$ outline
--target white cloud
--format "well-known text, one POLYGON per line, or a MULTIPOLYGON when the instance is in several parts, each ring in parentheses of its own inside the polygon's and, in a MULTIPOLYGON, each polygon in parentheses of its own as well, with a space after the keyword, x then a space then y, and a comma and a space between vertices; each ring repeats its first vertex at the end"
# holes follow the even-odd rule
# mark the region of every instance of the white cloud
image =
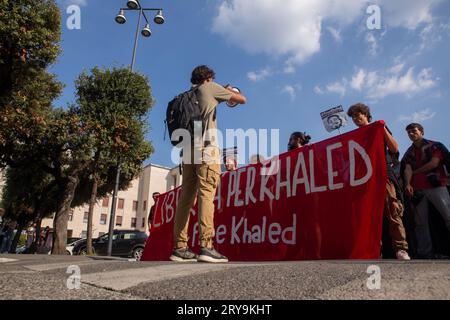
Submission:
POLYGON ((341 82, 337 81, 338 82, 331 83, 326 86, 327 91, 332 93, 336 93, 340 95, 342 97, 345 95, 346 91, 347 80, 345 79, 344 78, 341 82))
POLYGON ((260 0, 256 1, 240 0, 223 1, 219 8, 218 15, 214 18, 212 31, 225 37, 228 41, 241 47, 249 53, 262 53, 286 57, 286 72, 292 72, 293 68, 302 63, 311 56, 320 51, 320 42, 323 20, 328 19, 339 24, 344 25, 353 22, 359 15, 364 4, 359 0, 334 0, 330 1, 324 0, 260 0))
MULTIPOLYGON (((412 66, 405 72, 403 72, 404 64, 398 64, 385 70, 377 71, 368 71, 362 68, 356 69, 349 83, 344 77, 341 81, 332 82, 326 86, 326 91, 330 93, 337 93, 344 96, 349 88, 358 91, 363 91, 368 98, 378 100, 390 95, 401 94, 411 97, 430 88, 434 87, 439 79, 433 76, 431 68, 425 68, 416 74, 412 66)), ((313 90, 318 94, 322 94, 325 92, 318 85, 313 90)))
POLYGON ((259 71, 252 71, 247 73, 247 76, 249 80, 256 82, 264 80, 266 78, 272 74, 271 70, 267 68, 266 68, 259 71))
POLYGON ((282 93, 287 93, 290 97, 292 101, 295 100, 297 91, 301 90, 301 85, 297 84, 295 85, 285 85, 281 90, 282 93))
POLYGON ((322 88, 320 86, 316 85, 314 88, 314 92, 317 94, 322 95, 324 94, 324 92, 322 88))
POLYGON ((428 49, 429 50, 435 46, 438 43, 443 41, 444 36, 448 36, 450 33, 450 23, 444 23, 436 24, 430 23, 421 30, 420 34, 421 42, 420 47, 417 53, 419 54, 423 51, 428 49))
POLYGON ((396 74, 378 78, 374 87, 369 88, 368 94, 370 98, 380 99, 392 94, 404 94, 409 97, 432 87, 435 86, 437 79, 433 79, 432 76, 431 68, 421 70, 418 75, 414 75, 414 69, 412 66, 404 75, 396 74))
POLYGON ((333 37, 336 42, 338 43, 342 43, 342 38, 340 32, 340 30, 338 30, 332 27, 327 27, 327 29, 333 37))
POLYGON ((366 41, 369 45, 369 51, 370 55, 374 56, 377 54, 378 50, 378 44, 377 40, 374 35, 373 32, 368 32, 366 35, 365 39, 366 41))
POLYGON ((286 64, 286 65, 283 70, 284 73, 287 74, 291 74, 295 72, 295 66, 291 64, 286 64))
POLYGON ((403 63, 399 63, 395 65, 389 69, 389 72, 395 74, 399 74, 404 68, 405 64, 403 63))
POLYGON ((403 27, 411 30, 415 30, 420 25, 424 23, 431 23, 433 18, 431 12, 434 7, 444 0, 394 0, 396 1, 388 0, 380 0, 376 2, 381 6, 382 12, 382 16, 386 23, 387 24, 392 27, 403 27))
POLYGON ((351 81, 350 84, 353 89, 360 91, 362 88, 364 84, 364 82, 366 78, 366 73, 364 69, 359 69, 359 71, 354 75, 353 76, 351 81))
MULTIPOLYGON (((218 6, 218 14, 213 18, 212 31, 223 36, 226 40, 252 54, 258 54, 262 53, 284 59, 285 64, 284 73, 295 73, 295 68, 320 51, 321 47, 321 37, 324 23, 329 23, 334 26, 325 28, 337 42, 342 41, 341 33, 349 25, 358 21, 365 23, 365 10, 370 2, 358 0, 259 0, 255 1, 245 0, 222 0, 218 6)), ((429 24, 433 22, 432 11, 441 0, 372 0, 381 7, 383 26, 407 28, 412 30, 424 24, 429 24)), ((369 32, 365 39, 369 45, 370 53, 374 55, 378 53, 380 38, 369 32)))
POLYGON ((87 4, 88 0, 65 0, 65 3, 67 6, 72 5, 87 6, 87 4))
POLYGON ((404 115, 400 115, 398 119, 398 121, 399 121, 420 122, 432 119, 436 114, 436 112, 432 112, 429 108, 423 110, 415 112, 408 116, 404 115))

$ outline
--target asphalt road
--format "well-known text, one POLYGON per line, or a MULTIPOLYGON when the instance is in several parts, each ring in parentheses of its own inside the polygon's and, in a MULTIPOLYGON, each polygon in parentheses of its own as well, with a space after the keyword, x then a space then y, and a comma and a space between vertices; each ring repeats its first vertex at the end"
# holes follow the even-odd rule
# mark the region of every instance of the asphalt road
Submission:
POLYGON ((0 289, 4 289, 2 299, 39 299, 76 300, 80 299, 133 300, 149 299, 154 300, 264 300, 268 299, 285 300, 310 299, 314 300, 345 299, 450 299, 450 260, 426 261, 422 260, 404 261, 380 260, 376 261, 311 261, 235 263, 220 264, 159 262, 138 262, 125 259, 110 259, 99 257, 32 255, 0 255, 0 289))

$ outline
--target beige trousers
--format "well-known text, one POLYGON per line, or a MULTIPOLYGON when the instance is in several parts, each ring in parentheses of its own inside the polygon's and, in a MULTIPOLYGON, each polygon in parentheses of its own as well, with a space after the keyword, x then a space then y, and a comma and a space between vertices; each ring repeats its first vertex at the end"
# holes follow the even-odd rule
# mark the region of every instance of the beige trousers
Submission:
POLYGON ((189 216, 190 210, 193 206, 197 196, 198 208, 199 242, 201 247, 211 248, 213 245, 213 238, 215 234, 214 223, 214 199, 218 185, 220 181, 220 164, 204 164, 183 164, 183 178, 181 194, 177 207, 175 218, 174 231, 174 248, 181 248, 188 247, 188 234, 189 216))
POLYGON ((385 199, 384 214, 387 218, 389 223, 389 231, 392 241, 392 246, 395 251, 402 250, 408 250, 408 244, 406 238, 405 227, 404 229, 402 218, 404 210, 404 206, 399 199, 397 199, 395 188, 392 182, 388 179, 386 186, 387 190, 386 198, 385 199))

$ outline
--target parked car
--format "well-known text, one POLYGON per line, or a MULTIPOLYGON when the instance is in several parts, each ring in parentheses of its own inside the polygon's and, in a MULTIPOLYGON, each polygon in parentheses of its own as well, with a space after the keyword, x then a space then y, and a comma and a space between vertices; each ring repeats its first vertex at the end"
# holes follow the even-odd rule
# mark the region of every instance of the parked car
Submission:
MULTIPOLYGON (((139 261, 141 258, 147 238, 147 233, 136 230, 114 230, 113 234, 112 249, 112 256, 132 257, 139 261)), ((96 255, 107 255, 107 251, 109 236, 109 232, 97 238, 92 240, 93 250, 96 255)), ((86 243, 86 239, 83 239, 76 242, 72 250, 74 255, 86 255, 87 251, 86 243)))
POLYGON ((81 240, 86 240, 85 238, 73 237, 67 239, 66 253, 69 255, 74 255, 73 250, 76 244, 81 240))
MULTIPOLYGON (((73 255, 72 250, 74 246, 74 243, 80 240, 82 240, 82 238, 76 237, 68 237, 67 240, 66 253, 69 255, 73 255)), ((16 248, 16 254, 27 254, 29 249, 24 245, 16 248)), ((43 248, 39 249, 39 253, 46 254, 44 253, 51 254, 51 248, 48 248, 48 247, 44 249, 43 248)), ((52 239, 53 238, 49 239, 52 240, 52 239)))

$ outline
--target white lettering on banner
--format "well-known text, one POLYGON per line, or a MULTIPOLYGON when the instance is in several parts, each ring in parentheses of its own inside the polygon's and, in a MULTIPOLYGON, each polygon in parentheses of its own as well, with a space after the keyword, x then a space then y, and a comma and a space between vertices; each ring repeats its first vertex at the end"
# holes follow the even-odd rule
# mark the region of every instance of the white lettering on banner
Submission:
POLYGON ((221 182, 220 180, 216 191, 216 195, 214 199, 214 201, 217 201, 217 209, 220 210, 222 206, 221 197, 221 182))
MULTIPOLYGON (((306 152, 299 152, 295 163, 295 167, 291 176, 292 162, 291 157, 286 157, 285 164, 281 171, 280 159, 272 159, 273 166, 279 168, 273 175, 259 175, 259 186, 256 182, 257 180, 256 173, 258 168, 254 166, 244 167, 232 172, 226 172, 223 177, 228 177, 228 186, 223 186, 227 191, 226 199, 221 200, 221 185, 220 183, 215 197, 218 211, 224 206, 229 207, 243 207, 253 203, 278 200, 285 194, 287 198, 301 194, 308 195, 312 193, 330 190, 336 190, 344 188, 345 182, 354 187, 367 183, 374 173, 370 157, 362 146, 353 140, 348 140, 348 156, 343 159, 344 167, 338 169, 333 167, 333 156, 343 158, 342 150, 343 144, 339 142, 326 146, 326 163, 327 185, 315 186, 315 157, 313 148, 306 152), (363 177, 356 177, 357 171, 360 176, 366 167, 366 171, 363 177), (299 185, 303 185, 304 190, 298 191, 299 185), (241 184, 242 178, 246 178, 246 182, 241 184), (309 171, 306 165, 306 161, 309 161, 309 171), (305 155, 310 157, 305 160, 305 155), (257 194, 259 188, 259 197, 257 194)), ((176 211, 174 201, 178 204, 181 188, 165 194, 164 199, 158 198, 157 205, 161 220, 155 219, 153 227, 155 228, 173 220, 176 211), (158 205, 158 201, 163 201, 162 206, 158 205)), ((234 228, 239 228, 244 221, 233 221, 234 228)), ((234 236, 231 241, 239 243, 241 239, 234 236)), ((195 216, 197 212, 191 209, 191 215, 195 216)), ((257 228, 252 231, 252 238, 255 233, 257 228)), ((275 228, 273 232, 278 232, 275 228)), ((256 240, 259 236, 254 236, 256 240)))
POLYGON ((191 246, 193 247, 197 244, 196 237, 197 239, 198 231, 198 222, 196 222, 193 227, 192 236, 191 241, 192 239, 191 246))
POLYGON ((222 236, 226 235, 226 226, 224 225, 219 225, 217 228, 215 236, 216 236, 216 241, 218 244, 222 244, 225 240, 225 237, 222 238, 222 236))
POLYGON ((257 200, 254 196, 252 191, 255 183, 256 172, 256 168, 252 166, 249 166, 247 170, 246 193, 245 191, 245 205, 247 206, 249 203, 249 199, 251 199, 253 203, 257 203, 257 200))
POLYGON ((309 152, 310 171, 311 187, 311 192, 322 192, 327 190, 327 188, 326 186, 322 186, 316 187, 315 184, 314 165, 314 151, 311 149, 309 152))
POLYGON ((297 189, 297 185, 300 184, 304 184, 305 190, 305 194, 309 194, 310 192, 310 187, 306 169, 306 165, 303 153, 299 153, 298 156, 296 166, 294 172, 294 176, 292 189, 292 195, 296 197, 297 189), (299 171, 301 166, 302 174, 302 178, 298 178, 299 171))
POLYGON ((365 183, 369 180, 372 175, 372 167, 371 163, 370 158, 362 146, 361 146, 356 142, 350 139, 349 143, 350 173, 350 186, 356 186, 361 185, 365 183), (355 180, 355 149, 360 154, 365 163, 367 171, 366 175, 359 180, 355 180))
POLYGON ((235 194, 236 190, 236 186, 234 182, 236 178, 236 171, 230 171, 232 172, 228 172, 229 176, 228 187, 227 199, 227 203, 226 206, 230 208, 230 204, 232 196, 235 194))
POLYGON ((236 207, 240 207, 244 205, 244 200, 240 200, 238 196, 242 193, 240 187, 240 180, 241 174, 245 172, 246 171, 246 167, 242 167, 237 170, 236 177, 235 190, 236 190, 235 194, 234 205, 236 207))
MULTIPOLYGON (((155 210, 153 218, 152 227, 153 229, 160 226, 161 225, 160 223, 156 223, 155 221, 156 219, 156 215, 157 209, 159 206, 159 202, 161 198, 162 200, 162 197, 158 197, 156 200, 155 206, 156 210, 155 210)), ((162 209, 161 211, 163 211, 162 209)), ((177 202, 178 204, 178 201, 177 202)))
POLYGON ((236 225, 236 218, 234 215, 232 218, 232 226, 230 243, 233 244, 236 242, 236 243, 240 243, 240 239, 237 235, 237 231, 240 227, 242 223, 244 220, 244 218, 241 218, 238 225, 237 223, 236 225))
POLYGON ((281 233, 281 225, 277 223, 271 223, 269 227, 268 234, 269 242, 272 244, 276 244, 280 241, 279 240, 278 238, 274 238, 274 236, 279 236, 281 233))
POLYGON ((334 181, 334 177, 338 176, 338 172, 334 171, 333 170, 332 150, 335 149, 342 147, 342 143, 339 142, 334 144, 327 146, 326 151, 327 149, 327 158, 328 178, 328 186, 330 190, 334 190, 343 188, 343 183, 339 183, 335 184, 334 181))
POLYGON ((166 198, 165 208, 166 214, 166 223, 169 223, 173 218, 175 214, 175 210, 173 206, 173 205, 175 198, 175 193, 174 191, 170 191, 166 198))
POLYGON ((291 160, 289 156, 286 159, 286 169, 285 171, 286 175, 285 179, 286 178, 284 182, 281 182, 281 176, 282 170, 278 170, 277 174, 276 193, 275 199, 278 200, 280 199, 280 189, 283 187, 287 188, 286 189, 286 196, 287 198, 291 197, 291 182, 290 173, 291 175, 290 164, 291 160))
POLYGON ((283 229, 281 225, 275 222, 270 224, 267 227, 267 218, 263 215, 261 225, 253 225, 250 229, 248 225, 248 219, 242 216, 237 223, 235 215, 232 218, 231 235, 230 244, 241 243, 245 244, 258 243, 265 243, 266 234, 268 241, 272 244, 276 244, 280 242, 287 244, 296 245, 296 229, 297 225, 296 214, 292 214, 293 220, 292 225, 283 229))
POLYGON ((266 196, 270 199, 268 200, 273 200, 274 198, 274 196, 267 187, 266 185, 268 181, 271 177, 270 175, 261 175, 261 179, 260 194, 260 200, 262 203, 265 199, 264 200, 264 195, 268 195, 266 196))

